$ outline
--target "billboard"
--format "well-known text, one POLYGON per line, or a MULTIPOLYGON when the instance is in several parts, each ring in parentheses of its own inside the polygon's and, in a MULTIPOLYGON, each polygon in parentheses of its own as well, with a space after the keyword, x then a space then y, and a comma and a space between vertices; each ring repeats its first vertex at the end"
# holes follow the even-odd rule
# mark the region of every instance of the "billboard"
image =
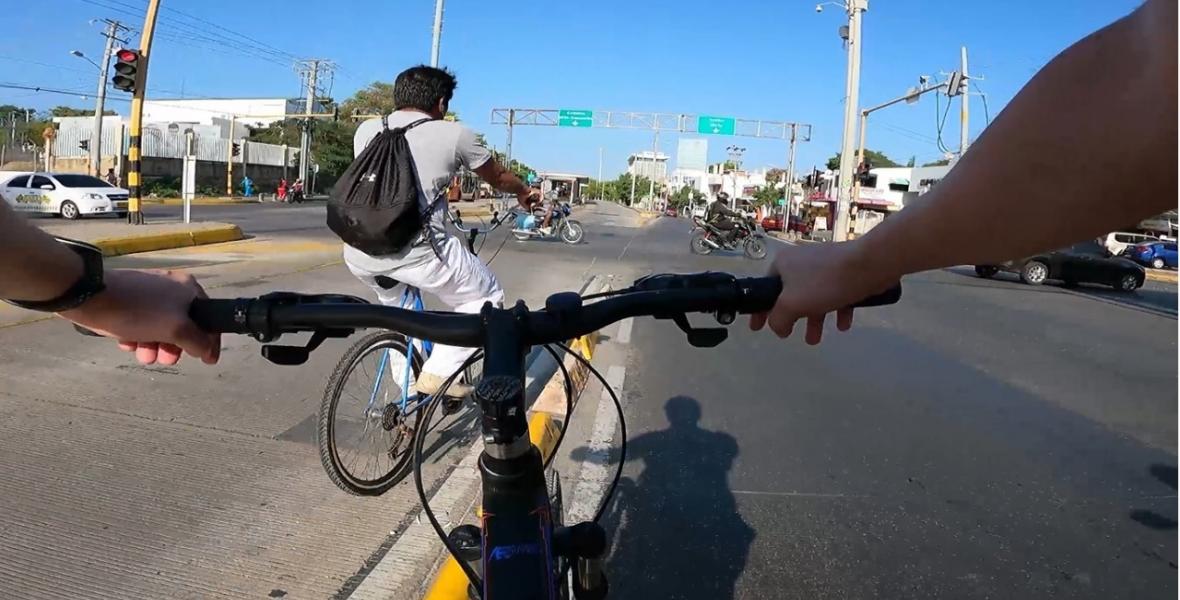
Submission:
POLYGON ((685 138, 681 137, 679 141, 677 155, 677 167, 680 169, 687 169, 703 171, 706 170, 707 162, 707 157, 708 141, 703 138, 685 138))

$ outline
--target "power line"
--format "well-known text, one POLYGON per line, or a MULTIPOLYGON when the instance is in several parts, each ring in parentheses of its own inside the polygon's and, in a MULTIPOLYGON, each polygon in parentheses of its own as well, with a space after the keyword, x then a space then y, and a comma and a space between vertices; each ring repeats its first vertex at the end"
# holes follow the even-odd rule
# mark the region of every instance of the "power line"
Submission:
MULTIPOLYGON (((207 39, 233 43, 241 47, 248 48, 255 51, 285 58, 288 62, 298 58, 297 56, 215 23, 168 6, 164 6, 165 10, 222 30, 232 35, 233 37, 211 32, 205 27, 195 25, 181 21, 170 20, 162 24, 175 28, 183 29, 207 39)), ((104 0, 102 1, 142 12, 145 7, 129 3, 123 0, 104 0)))
POLYGON ((942 135, 943 127, 952 104, 952 103, 948 97, 947 109, 943 113, 940 121, 938 116, 940 95, 936 92, 936 123, 937 137, 936 139, 938 148, 945 153, 952 152, 945 144, 942 139, 942 135))
POLYGON ((985 115, 985 119, 986 125, 990 125, 990 115, 988 106, 987 101, 987 96, 977 84, 973 81, 970 81, 971 85, 974 86, 982 101, 985 115))

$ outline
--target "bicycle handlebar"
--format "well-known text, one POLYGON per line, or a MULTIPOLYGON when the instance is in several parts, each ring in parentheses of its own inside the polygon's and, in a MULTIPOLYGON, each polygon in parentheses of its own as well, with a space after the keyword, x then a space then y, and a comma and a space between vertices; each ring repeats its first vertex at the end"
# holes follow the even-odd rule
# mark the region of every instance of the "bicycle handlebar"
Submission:
MULTIPOLYGON (((533 345, 567 341, 626 318, 642 316, 676 319, 690 312, 714 312, 722 323, 732 322, 735 313, 765 312, 772 307, 781 291, 781 281, 775 277, 739 279, 725 273, 702 273, 693 275, 653 275, 637 281, 633 287, 619 292, 615 296, 584 305, 580 296, 571 292, 554 294, 547 299, 545 309, 529 312, 521 301, 514 309, 521 327, 523 343, 533 345)), ((262 341, 270 341, 285 333, 381 328, 399 331, 411 337, 453 346, 478 347, 483 344, 483 328, 481 315, 416 311, 371 304, 357 298, 337 295, 318 296, 278 293, 255 298, 223 299, 196 299, 189 314, 200 327, 209 332, 249 334, 262 341)), ((899 285, 857 303, 856 308, 897 303, 902 293, 899 285)))

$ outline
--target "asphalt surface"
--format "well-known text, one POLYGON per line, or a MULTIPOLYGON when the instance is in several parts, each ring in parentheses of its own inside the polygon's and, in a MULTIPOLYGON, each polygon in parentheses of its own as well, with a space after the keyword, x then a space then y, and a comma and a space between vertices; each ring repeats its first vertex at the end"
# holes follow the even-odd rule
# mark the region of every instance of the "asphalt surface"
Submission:
MULTIPOLYGON (((611 583, 616 597, 705 598, 1173 598, 1176 589, 1176 287, 1153 284, 1130 297, 1098 289, 1032 288, 1014 281, 977 279, 966 268, 910 276, 902 304, 858 312, 853 332, 840 334, 830 329, 820 347, 749 332, 740 322, 729 328, 731 339, 716 349, 691 349, 675 325, 648 319, 635 319, 623 365, 630 445, 624 477, 607 523, 612 534, 611 583)), ((757 274, 766 268, 737 256, 689 256, 684 222, 663 218, 645 230, 628 251, 651 268, 669 271, 724 270, 757 274)))
MULTIPOLYGON (((1153 283, 1129 296, 1095 288, 1029 287, 1008 279, 980 280, 962 268, 908 277, 901 305, 858 312, 852 333, 829 332, 819 348, 730 326, 730 340, 715 349, 692 349, 671 322, 639 319, 626 332, 612 327, 595 364, 621 380, 631 444, 622 486, 607 515, 613 598, 1173 598, 1176 588, 1176 287, 1153 283)), ((102 340, 80 339, 59 321, 31 321, 0 311, 0 597, 348 598, 417 513, 411 488, 402 485, 378 500, 347 497, 327 482, 315 453, 312 423, 324 382, 347 342, 331 340, 302 368, 277 368, 261 359, 253 340, 228 336, 217 367, 139 368, 102 340)), ((605 204, 580 208, 587 243, 517 242, 499 230, 482 246, 509 295, 539 306, 552 291, 576 289, 589 274, 612 276, 617 286, 650 272, 718 270, 761 275, 767 265, 730 254, 697 258, 688 252, 688 221, 663 218, 641 228, 628 210, 605 204)), ((117 266, 185 268, 197 274, 215 296, 253 295, 277 289, 367 294, 343 268, 320 206, 263 205, 193 207, 194 219, 236 222, 255 239, 226 245, 119 257, 117 266)), ((454 467, 470 428, 441 436, 426 478, 432 482, 454 467)), ((180 207, 149 205, 148 219, 178 219, 180 207)), ((388 598, 417 597, 393 589, 388 598)))

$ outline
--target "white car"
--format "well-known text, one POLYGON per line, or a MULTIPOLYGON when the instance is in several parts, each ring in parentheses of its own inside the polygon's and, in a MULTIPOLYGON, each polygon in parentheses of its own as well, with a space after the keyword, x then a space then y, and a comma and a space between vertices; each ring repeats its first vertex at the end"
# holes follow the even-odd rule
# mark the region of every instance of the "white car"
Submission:
POLYGON ((1141 243, 1159 241, 1157 237, 1145 234, 1121 232, 1111 232, 1102 240, 1102 244, 1111 256, 1120 256, 1129 248, 1141 243))
POLYGON ((0 173, 0 197, 18 212, 50 214, 55 214, 67 219, 76 219, 88 215, 108 215, 125 216, 128 209, 129 190, 115 187, 96 177, 82 174, 62 173, 0 173))

